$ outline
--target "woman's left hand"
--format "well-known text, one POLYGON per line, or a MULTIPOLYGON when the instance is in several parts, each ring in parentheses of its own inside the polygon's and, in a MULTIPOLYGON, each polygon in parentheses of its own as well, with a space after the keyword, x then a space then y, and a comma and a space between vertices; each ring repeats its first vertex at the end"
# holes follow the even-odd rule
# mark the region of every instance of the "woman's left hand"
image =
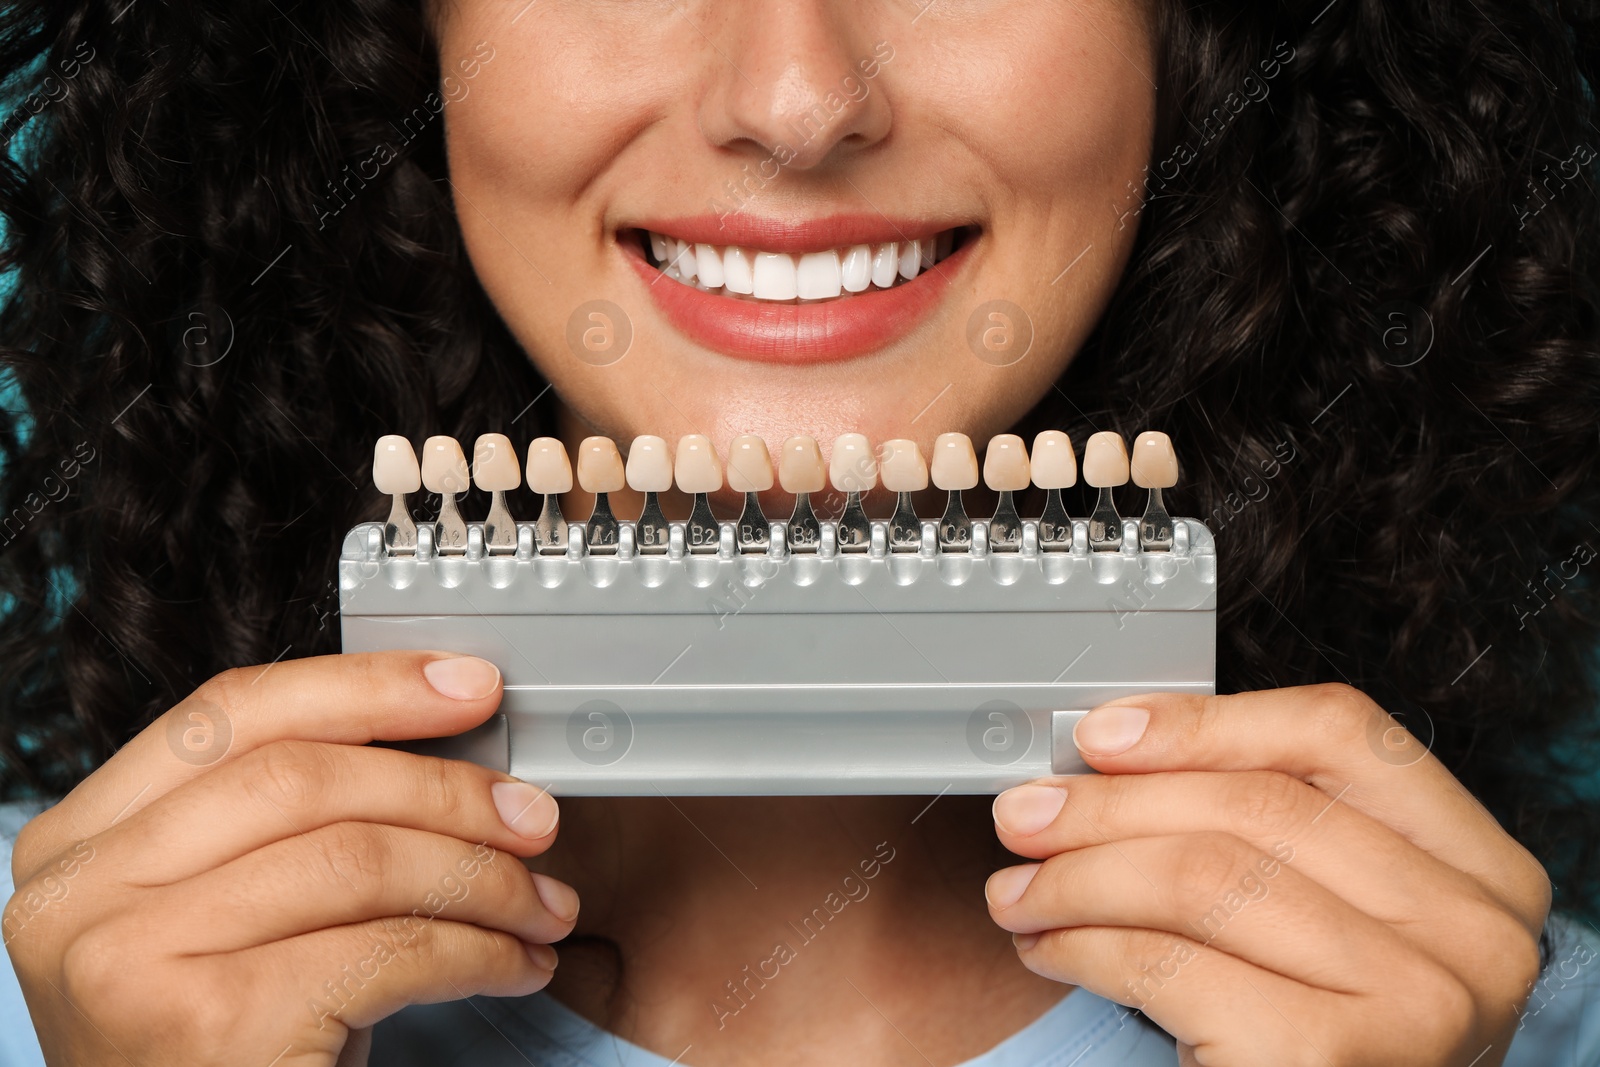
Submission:
POLYGON ((1345 685, 1320 685, 1216 697, 1163 694, 1117 700, 1086 715, 1074 735, 1085 760, 1103 774, 1045 780, 1002 793, 993 808, 1000 839, 1014 853, 1043 861, 999 870, 986 885, 991 915, 1014 939, 1029 969, 1141 1010, 1177 1040, 1183 1065, 1499 1067, 1539 971, 1538 939, 1551 902, 1547 873, 1420 743, 1366 696, 1345 685))

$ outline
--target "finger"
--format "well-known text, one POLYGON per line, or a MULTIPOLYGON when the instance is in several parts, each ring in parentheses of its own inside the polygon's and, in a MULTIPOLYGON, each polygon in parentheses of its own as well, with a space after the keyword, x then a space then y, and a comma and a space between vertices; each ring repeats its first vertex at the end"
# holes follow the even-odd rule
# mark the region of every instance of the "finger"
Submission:
POLYGON ((524 856, 539 854, 553 843, 559 822, 559 807, 547 791, 475 764, 380 748, 283 740, 269 743, 175 789, 90 841, 130 882, 158 886, 187 879, 281 840, 343 822, 380 823, 446 835, 524 856))
POLYGON ((1397 933, 1286 865, 1228 834, 1208 833, 1137 839, 1089 847, 1035 864, 1004 869, 991 876, 986 889, 992 917, 1001 927, 1021 934, 1072 926, 1119 926, 1157 930, 1187 936, 1256 965, 1316 987, 1343 992, 1358 991, 1370 983, 1373 968, 1382 968, 1389 954, 1408 949, 1397 933))
POLYGON ((1421 744, 1365 695, 1344 684, 1312 686, 1211 697, 1176 694, 1150 694, 1120 699, 1089 712, 1075 727, 1074 738, 1087 763, 1106 774, 1177 770, 1277 770, 1303 780, 1382 823, 1427 852, 1486 884, 1528 921, 1541 921, 1549 884, 1542 868, 1421 744))
POLYGON ((552 878, 532 875, 516 857, 449 836, 369 823, 337 823, 266 846, 224 866, 149 893, 150 902, 140 907, 153 927, 172 931, 170 948, 189 956, 233 952, 315 931, 393 916, 409 916, 424 922, 446 918, 504 932, 526 942, 549 943, 571 932, 579 906, 574 891, 552 878), (194 921, 198 901, 226 901, 230 917, 226 925, 194 921))
POLYGON ((528 945, 506 933, 441 918, 425 922, 408 916, 376 920, 311 933, 212 959, 234 972, 243 965, 261 976, 259 982, 273 999, 264 1002, 303 1004, 320 1031, 340 1024, 353 1030, 369 1027, 408 1005, 445 1002, 481 995, 511 997, 530 995, 548 984, 556 964, 556 952, 547 945, 528 945))
POLYGON ((1004 846, 1018 855, 1039 859, 1097 844, 1172 834, 1227 832, 1287 864, 1368 914, 1390 923, 1427 922, 1450 915, 1439 906, 1444 899, 1493 902, 1476 880, 1410 844, 1387 827, 1292 776, 1276 771, 1170 772, 1129 775, 1083 775, 1020 786, 999 795, 993 805, 997 831, 1004 846))
POLYGON ((86 839, 209 769, 277 740, 302 739, 361 746, 375 740, 399 740, 454 735, 482 723, 498 705, 502 688, 498 669, 481 659, 431 651, 392 651, 316 657, 228 671, 215 677, 146 728, 57 805, 39 816, 19 835, 13 862, 19 872, 30 873, 69 842, 86 839))
POLYGON ((1045 977, 1081 987, 1107 999, 1142 1011, 1180 1044, 1193 1046, 1200 1055, 1193 1062, 1228 1064, 1232 1067, 1280 1067, 1285 1063, 1344 1063, 1338 1025, 1347 1025, 1354 1014, 1365 1018, 1374 1014, 1364 999, 1317 991, 1271 971, 1256 967, 1181 935, 1141 929, 1089 926, 1045 931, 1034 942, 1020 937, 1019 957, 1027 968, 1045 977))

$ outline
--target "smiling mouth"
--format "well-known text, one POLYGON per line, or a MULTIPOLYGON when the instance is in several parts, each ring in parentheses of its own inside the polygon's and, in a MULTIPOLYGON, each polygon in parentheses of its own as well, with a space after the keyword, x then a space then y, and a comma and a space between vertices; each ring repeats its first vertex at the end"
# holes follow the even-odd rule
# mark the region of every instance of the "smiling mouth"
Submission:
POLYGON ((619 236, 635 241, 646 262, 670 279, 699 291, 761 304, 804 304, 847 299, 858 294, 880 292, 902 286, 958 251, 978 233, 975 227, 961 226, 911 239, 885 243, 857 244, 801 253, 776 252, 733 245, 694 244, 656 231, 633 229, 619 236))

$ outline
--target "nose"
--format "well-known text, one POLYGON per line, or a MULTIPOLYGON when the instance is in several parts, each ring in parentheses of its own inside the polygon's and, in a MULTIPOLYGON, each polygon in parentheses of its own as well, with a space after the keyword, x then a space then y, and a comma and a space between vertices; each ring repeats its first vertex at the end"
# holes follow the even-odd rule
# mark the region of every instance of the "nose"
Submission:
POLYGON ((710 80, 699 107, 699 126, 710 144, 744 154, 774 157, 782 167, 808 170, 847 158, 885 139, 891 126, 891 109, 878 73, 894 52, 888 42, 873 39, 860 12, 873 8, 856 0, 719 0, 705 38, 718 54, 710 66, 710 80))

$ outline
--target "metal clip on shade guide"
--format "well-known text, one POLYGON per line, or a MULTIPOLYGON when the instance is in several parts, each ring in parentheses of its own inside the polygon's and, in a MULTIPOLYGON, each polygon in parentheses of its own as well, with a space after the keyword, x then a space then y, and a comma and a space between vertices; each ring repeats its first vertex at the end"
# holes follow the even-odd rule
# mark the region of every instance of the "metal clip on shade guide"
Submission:
POLYGON ((920 550, 922 532, 921 521, 914 509, 912 494, 927 488, 929 481, 928 468, 915 441, 907 439, 893 439, 881 445, 878 467, 883 487, 897 494, 896 506, 888 527, 888 545, 890 553, 914 553, 920 550))
POLYGON ((784 444, 779 461, 778 478, 783 490, 795 496, 794 510, 788 523, 786 534, 789 552, 797 554, 817 553, 821 539, 821 529, 809 499, 811 493, 822 491, 825 485, 825 469, 820 449, 813 437, 802 435, 789 438, 784 444))
POLYGON ((1115 487, 1126 484, 1129 478, 1129 463, 1126 447, 1120 435, 1110 431, 1093 434, 1086 445, 1083 466, 1083 476, 1085 483, 1099 490, 1096 506, 1088 521, 1090 551, 1107 552, 1120 551, 1123 539, 1122 520, 1115 508, 1112 492, 1115 487))
POLYGON ((567 555, 569 546, 568 526, 560 511, 559 495, 571 491, 573 484, 573 471, 565 446, 560 440, 552 437, 540 437, 531 442, 526 463, 527 482, 531 490, 543 497, 542 509, 533 529, 539 554, 549 556, 567 555))
POLYGON ((585 542, 590 555, 616 555, 619 538, 619 525, 611 510, 608 495, 625 487, 624 465, 614 442, 610 438, 590 436, 579 445, 577 476, 580 487, 594 496, 593 510, 585 528, 585 542))
POLYGON ((998 493, 997 509, 988 526, 988 547, 992 552, 1017 552, 1021 550, 1023 525, 1014 503, 1014 493, 1028 488, 1031 478, 1028 455, 1022 438, 1011 433, 992 437, 986 450, 983 471, 985 485, 998 493))
POLYGON ((676 452, 675 475, 679 490, 693 495, 691 513, 685 528, 686 549, 692 554, 716 554, 720 541, 720 526, 711 510, 708 495, 721 489, 723 482, 719 460, 708 437, 696 434, 679 438, 676 452))
POLYGON ((475 444, 472 474, 474 484, 491 493, 491 506, 483 525, 484 548, 489 554, 512 554, 517 549, 517 529, 505 503, 505 492, 516 489, 521 483, 521 473, 513 445, 505 435, 492 433, 479 436, 475 444))
POLYGON ((771 489, 774 484, 774 474, 769 453, 764 441, 756 435, 743 435, 734 439, 730 445, 727 469, 727 481, 730 489, 744 494, 744 505, 736 527, 736 547, 740 554, 767 553, 771 542, 770 525, 762 510, 757 494, 771 489))
POLYGON ((1174 524, 1164 505, 1162 492, 1176 484, 1178 473, 1176 456, 1170 438, 1162 432, 1146 431, 1136 439, 1131 460, 1131 476, 1136 485, 1149 489, 1149 500, 1139 526, 1140 545, 1143 551, 1169 551, 1173 548, 1174 524))
POLYGON ((947 507, 938 525, 938 544, 941 552, 969 552, 972 541, 972 525, 964 506, 962 493, 978 484, 978 465, 971 439, 963 433, 944 433, 936 438, 931 466, 931 477, 935 487, 949 491, 947 507))
POLYGON ((1062 498, 1062 490, 1077 484, 1077 463, 1070 439, 1063 431, 1048 430, 1037 434, 1030 459, 1030 470, 1032 483, 1046 491, 1044 509, 1038 522, 1040 550, 1047 552, 1070 551, 1073 537, 1073 525, 1062 498))
POLYGON ((466 492, 470 485, 470 476, 466 459, 460 444, 453 437, 432 436, 425 442, 421 476, 425 488, 441 496, 440 510, 434 525, 434 542, 436 550, 440 556, 465 554, 467 542, 467 527, 457 507, 456 498, 458 494, 466 492))
POLYGON ((852 433, 839 436, 835 441, 830 464, 830 481, 835 489, 846 493, 846 501, 837 524, 837 543, 841 553, 867 553, 871 547, 872 529, 861 502, 861 494, 876 487, 878 475, 877 462, 865 435, 852 433))
POLYGON ((670 528, 660 508, 658 494, 671 489, 673 469, 672 460, 665 440, 656 436, 644 435, 635 438, 630 447, 625 467, 625 477, 629 487, 644 495, 641 513, 635 524, 635 545, 640 555, 661 555, 667 553, 670 541, 670 528))
POLYGON ((417 530, 408 510, 406 496, 421 489, 421 477, 418 461, 410 442, 403 436, 387 435, 379 439, 375 447, 373 469, 374 484, 378 491, 392 497, 391 511, 382 528, 385 550, 392 555, 407 555, 416 553, 417 530))

